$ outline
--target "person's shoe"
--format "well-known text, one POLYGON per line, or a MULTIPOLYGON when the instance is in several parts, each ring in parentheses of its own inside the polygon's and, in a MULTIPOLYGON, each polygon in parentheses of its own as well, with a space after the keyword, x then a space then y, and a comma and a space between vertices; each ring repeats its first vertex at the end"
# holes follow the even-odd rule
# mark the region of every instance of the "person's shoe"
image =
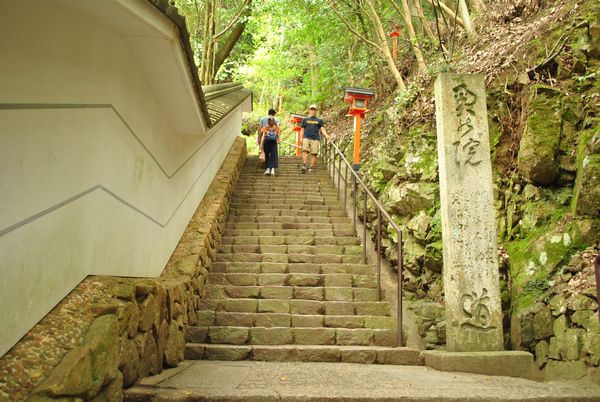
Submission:
POLYGON ((273 176, 275 176, 275 169, 273 168, 270 169, 270 174, 273 176))
POLYGON ((264 175, 269 175, 270 174, 270 170, 268 167, 264 173, 264 175))
POLYGON ((301 169, 301 173, 306 173, 307 171, 307 167, 304 163, 301 169))
POLYGON ((309 167, 308 172, 311 173, 313 172, 313 167, 309 167))

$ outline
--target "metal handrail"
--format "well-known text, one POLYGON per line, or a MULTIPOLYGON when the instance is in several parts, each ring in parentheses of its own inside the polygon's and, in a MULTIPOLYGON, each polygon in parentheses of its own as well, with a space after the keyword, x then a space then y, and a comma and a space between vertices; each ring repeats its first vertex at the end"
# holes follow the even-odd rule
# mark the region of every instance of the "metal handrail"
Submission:
POLYGON ((385 209, 378 199, 369 190, 367 186, 352 167, 341 151, 333 141, 328 137, 323 136, 324 140, 323 154, 327 167, 328 174, 330 172, 335 185, 335 173, 337 169, 337 198, 340 199, 340 183, 342 175, 341 166, 343 161, 346 168, 344 174, 344 209, 347 205, 348 173, 350 170, 353 189, 353 227, 356 232, 357 212, 357 193, 358 185, 360 185, 363 195, 363 214, 362 218, 363 230, 363 256, 366 264, 367 258, 367 254, 366 245, 367 241, 366 218, 367 196, 372 200, 377 209, 377 220, 376 247, 377 257, 376 262, 378 299, 381 300, 381 228, 382 215, 397 232, 398 240, 397 311, 397 336, 398 346, 403 346, 402 321, 402 297, 403 263, 402 230, 385 209), (336 169, 336 158, 338 163, 336 169))
POLYGON ((597 302, 598 306, 597 311, 599 319, 600 321, 600 254, 599 254, 595 257, 594 261, 595 281, 596 282, 597 302))

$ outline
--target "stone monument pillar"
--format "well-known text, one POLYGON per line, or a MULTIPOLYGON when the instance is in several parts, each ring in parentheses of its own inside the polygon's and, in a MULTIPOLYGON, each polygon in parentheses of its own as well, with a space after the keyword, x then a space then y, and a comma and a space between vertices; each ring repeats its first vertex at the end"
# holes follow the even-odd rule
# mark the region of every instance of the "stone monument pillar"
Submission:
POLYGON ((436 79, 435 88, 437 134, 440 186, 443 248, 444 262, 443 266, 448 352, 458 352, 502 351, 503 347, 502 317, 497 256, 496 227, 493 197, 490 153, 484 75, 443 73, 436 79))

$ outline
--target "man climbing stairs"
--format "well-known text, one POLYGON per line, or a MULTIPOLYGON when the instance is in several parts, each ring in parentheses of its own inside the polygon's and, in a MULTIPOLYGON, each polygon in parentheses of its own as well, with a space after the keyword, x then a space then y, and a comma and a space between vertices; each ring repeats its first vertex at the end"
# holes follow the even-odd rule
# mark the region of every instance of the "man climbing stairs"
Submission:
POLYGON ((295 157, 282 157, 276 178, 262 175, 255 158, 248 158, 235 188, 229 216, 219 253, 213 265, 198 315, 199 325, 188 329, 187 359, 339 362, 402 364, 419 364, 419 351, 397 346, 396 319, 390 315, 390 307, 386 301, 379 301, 373 267, 364 263, 361 244, 324 168, 320 167, 309 174, 300 175, 300 160, 295 157))

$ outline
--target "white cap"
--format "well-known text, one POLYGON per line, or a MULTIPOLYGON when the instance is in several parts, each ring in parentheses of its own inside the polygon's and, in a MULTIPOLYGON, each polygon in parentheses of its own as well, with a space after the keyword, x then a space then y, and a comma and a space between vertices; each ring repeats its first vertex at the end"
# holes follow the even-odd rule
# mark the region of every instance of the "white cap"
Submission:
POLYGON ((309 109, 318 109, 317 105, 315 104, 311 104, 309 107, 309 109))

